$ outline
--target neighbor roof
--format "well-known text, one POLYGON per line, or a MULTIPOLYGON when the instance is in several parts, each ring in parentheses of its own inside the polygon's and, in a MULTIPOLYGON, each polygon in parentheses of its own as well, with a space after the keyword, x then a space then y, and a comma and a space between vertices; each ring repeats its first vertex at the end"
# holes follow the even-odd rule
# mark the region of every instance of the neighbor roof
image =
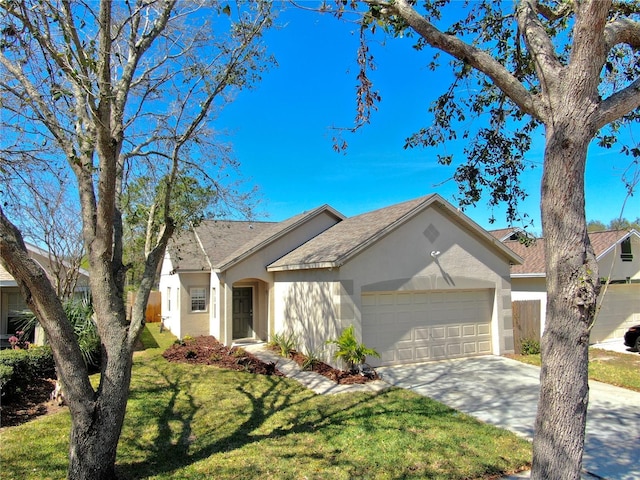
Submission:
POLYGON ((454 209, 437 194, 430 195, 345 219, 293 251, 268 266, 268 271, 275 271, 318 268, 330 268, 339 267, 366 248, 430 206, 436 205, 445 209, 450 216, 455 216, 466 228, 474 231, 486 241, 497 247, 512 263, 520 263, 521 259, 501 243, 489 235, 480 227, 464 215, 454 209))
MULTIPOLYGON (((543 238, 537 238, 533 243, 528 246, 518 241, 504 241, 505 245, 524 259, 524 262, 520 265, 513 265, 511 269, 511 274, 518 276, 546 276, 545 263, 545 243, 543 238)), ((588 233, 597 261, 612 249, 619 243, 628 237, 634 235, 640 237, 640 235, 636 230, 613 230, 588 233)), ((495 232, 501 235, 503 230, 489 232, 498 237, 495 232)))

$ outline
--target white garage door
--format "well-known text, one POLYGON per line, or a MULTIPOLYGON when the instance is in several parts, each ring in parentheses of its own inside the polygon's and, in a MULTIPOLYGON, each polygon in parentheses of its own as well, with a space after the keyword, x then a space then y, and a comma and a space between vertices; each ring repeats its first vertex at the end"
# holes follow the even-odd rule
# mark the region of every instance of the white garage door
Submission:
POLYGON ((462 291, 366 293, 362 295, 363 341, 368 347, 376 349, 381 355, 381 359, 367 358, 374 365, 390 365, 487 354, 492 353, 491 340, 491 325, 493 298, 493 290, 466 290, 462 291))
POLYGON ((590 340, 591 343, 598 343, 606 340, 621 339, 628 328, 634 325, 640 324, 640 284, 610 284, 604 294, 604 300, 600 297, 598 302, 602 301, 601 308, 598 313, 595 324, 591 331, 590 340))

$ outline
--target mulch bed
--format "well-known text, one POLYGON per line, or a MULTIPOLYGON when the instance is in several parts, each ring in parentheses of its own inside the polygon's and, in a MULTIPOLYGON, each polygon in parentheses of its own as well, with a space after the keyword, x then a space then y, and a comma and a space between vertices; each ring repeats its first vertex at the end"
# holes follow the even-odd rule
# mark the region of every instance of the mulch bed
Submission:
POLYGON ((36 379, 28 384, 24 390, 10 399, 2 399, 2 404, 0 408, 0 430, 4 428, 19 425, 39 416, 53 413, 65 408, 50 400, 50 396, 55 387, 55 379, 36 379))
POLYGON ((163 353, 163 357, 169 361, 193 364, 215 365, 222 368, 241 371, 247 371, 251 373, 265 375, 282 375, 276 368, 275 363, 265 363, 250 353, 238 347, 229 348, 219 342, 212 336, 201 336, 174 344, 163 353))
MULTIPOLYGON (((374 377, 366 377, 358 373, 354 374, 348 371, 336 369, 325 363, 317 361, 319 362, 314 362, 312 370, 313 371, 322 375, 339 384, 363 384, 378 379, 378 375, 374 372, 374 377)), ((298 352, 293 352, 291 357, 298 365, 302 366, 306 358, 304 355, 298 352)))
MULTIPOLYGON (((253 355, 238 347, 229 348, 223 345, 214 336, 200 336, 173 345, 162 354, 169 361, 197 364, 215 365, 222 368, 237 370, 245 370, 255 374, 272 375, 283 375, 276 369, 276 364, 263 362, 253 355)), ((336 369, 323 362, 314 362, 312 370, 340 384, 362 384, 377 378, 368 378, 359 374, 353 374, 347 371, 336 369)), ((302 366, 306 358, 300 352, 293 352, 290 358, 302 366)), ((275 347, 273 351, 279 351, 275 347)))

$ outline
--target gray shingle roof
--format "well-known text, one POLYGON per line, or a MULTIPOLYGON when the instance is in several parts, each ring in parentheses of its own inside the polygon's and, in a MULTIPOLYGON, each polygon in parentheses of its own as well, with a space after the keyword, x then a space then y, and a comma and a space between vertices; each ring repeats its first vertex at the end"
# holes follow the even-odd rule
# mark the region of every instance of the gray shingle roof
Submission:
POLYGON ((276 223, 270 222, 258 222, 211 220, 204 220, 196 228, 181 232, 173 238, 168 247, 175 269, 186 270, 209 270, 215 267, 225 258, 266 231, 271 230, 276 223))
MULTIPOLYGON (((337 224, 282 258, 269 265, 268 269, 272 271, 305 268, 322 268, 339 267, 355 255, 393 230, 432 204, 437 203, 442 206, 451 213, 456 211, 452 207, 436 194, 426 196, 349 218, 337 224)), ((456 215, 467 227, 485 236, 485 240, 500 249, 515 263, 519 263, 520 259, 514 255, 499 242, 488 235, 478 226, 466 217, 462 215, 456 215)))
POLYGON ((403 218, 430 199, 431 195, 348 218, 339 223, 270 265, 268 269, 273 270, 292 268, 299 268, 303 265, 307 268, 323 268, 339 266, 349 257, 363 248, 400 222, 403 218))
POLYGON ((224 270, 286 234, 290 230, 319 214, 327 212, 341 221, 344 217, 328 205, 324 205, 313 210, 299 214, 281 222, 261 222, 210 220, 203 221, 194 229, 182 232, 170 242, 169 251, 174 264, 174 269, 195 271, 206 270, 224 270))

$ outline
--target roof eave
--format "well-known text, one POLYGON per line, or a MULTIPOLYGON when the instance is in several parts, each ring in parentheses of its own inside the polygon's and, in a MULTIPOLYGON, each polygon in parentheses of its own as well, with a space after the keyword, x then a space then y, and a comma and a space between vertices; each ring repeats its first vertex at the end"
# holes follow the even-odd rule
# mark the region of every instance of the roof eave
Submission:
POLYGON ((277 272, 288 271, 301 270, 322 269, 326 269, 339 268, 342 264, 335 262, 314 262, 316 263, 294 264, 288 265, 284 265, 268 266, 267 269, 268 272, 277 272))
POLYGON ((528 273, 510 274, 511 278, 544 278, 546 277, 546 273, 542 272, 539 272, 535 273, 528 273))

